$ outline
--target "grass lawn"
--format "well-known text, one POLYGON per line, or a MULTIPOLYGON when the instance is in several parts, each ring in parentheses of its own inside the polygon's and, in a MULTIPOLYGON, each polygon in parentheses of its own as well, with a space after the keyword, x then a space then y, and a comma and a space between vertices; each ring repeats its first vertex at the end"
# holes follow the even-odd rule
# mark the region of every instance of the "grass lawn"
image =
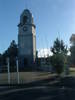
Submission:
MULTIPOLYGON (((47 79, 51 77, 56 75, 57 74, 52 74, 49 72, 21 72, 19 73, 20 79, 20 83, 28 83, 36 80, 40 80, 47 79)), ((0 73, 0 84, 7 84, 8 82, 8 74, 6 73, 0 73)), ((11 83, 14 83, 12 84, 17 83, 17 73, 15 72, 16 73, 11 73, 10 75, 11 83)), ((75 76, 75 68, 70 68, 70 74, 68 75, 75 76)))
POLYGON ((70 74, 71 76, 75 76, 75 68, 70 68, 70 74))
MULTIPOLYGON (((34 81, 40 80, 47 79, 51 77, 56 75, 57 74, 52 74, 49 72, 19 72, 20 82, 21 83, 28 83, 34 81)), ((6 73, 1 73, 0 76, 0 84, 7 84, 8 82, 8 74, 6 73)), ((17 73, 15 72, 16 73, 11 73, 10 75, 11 83, 14 83, 12 84, 17 83, 17 73)))

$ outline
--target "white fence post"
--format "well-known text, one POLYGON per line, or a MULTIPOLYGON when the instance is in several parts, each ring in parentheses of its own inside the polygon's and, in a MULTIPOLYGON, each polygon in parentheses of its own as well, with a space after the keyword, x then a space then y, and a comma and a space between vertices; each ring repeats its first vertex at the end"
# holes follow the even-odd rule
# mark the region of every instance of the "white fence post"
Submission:
POLYGON ((19 84, 20 83, 19 78, 19 68, 18 63, 18 59, 16 59, 17 71, 17 83, 19 84))
POLYGON ((9 58, 7 58, 7 64, 8 76, 8 84, 10 84, 10 68, 9 65, 10 67, 9 62, 9 58))

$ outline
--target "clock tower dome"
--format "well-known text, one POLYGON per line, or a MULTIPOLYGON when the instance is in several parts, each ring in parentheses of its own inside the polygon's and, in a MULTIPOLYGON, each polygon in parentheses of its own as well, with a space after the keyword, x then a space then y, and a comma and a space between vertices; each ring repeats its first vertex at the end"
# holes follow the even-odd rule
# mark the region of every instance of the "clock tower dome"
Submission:
POLYGON ((27 66, 30 66, 34 64, 35 63, 36 55, 36 39, 35 26, 33 21, 33 17, 30 11, 26 9, 27 10, 24 10, 20 17, 20 23, 18 25, 18 51, 20 66, 25 66, 23 67, 27 66))

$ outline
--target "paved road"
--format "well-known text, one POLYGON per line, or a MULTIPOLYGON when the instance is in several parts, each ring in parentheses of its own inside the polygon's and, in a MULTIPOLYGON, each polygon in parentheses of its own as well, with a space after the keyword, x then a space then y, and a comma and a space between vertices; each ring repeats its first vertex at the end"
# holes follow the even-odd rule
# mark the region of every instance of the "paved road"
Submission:
MULTIPOLYGON (((0 95, 0 100, 75 100, 75 78, 69 77, 71 78, 65 78, 61 80, 61 82, 53 84, 52 86, 50 85, 49 84, 50 81, 46 81, 45 84, 45 85, 41 85, 29 86, 31 87, 16 89, 18 90, 14 89, 15 90, 17 91, 10 91, 12 92, 8 91, 10 92, 3 94, 5 95, 0 95)), ((44 84, 44 80, 43 83, 44 84)))

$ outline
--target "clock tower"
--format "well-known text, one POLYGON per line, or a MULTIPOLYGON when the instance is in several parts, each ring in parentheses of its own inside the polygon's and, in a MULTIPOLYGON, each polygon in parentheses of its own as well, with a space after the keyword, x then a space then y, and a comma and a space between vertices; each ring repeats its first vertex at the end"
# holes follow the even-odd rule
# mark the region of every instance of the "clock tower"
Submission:
POLYGON ((18 25, 18 48, 19 62, 20 62, 19 65, 24 67, 27 66, 31 66, 35 63, 36 55, 36 38, 35 27, 33 19, 33 17, 30 11, 26 9, 27 10, 24 10, 20 17, 20 23, 18 25))

